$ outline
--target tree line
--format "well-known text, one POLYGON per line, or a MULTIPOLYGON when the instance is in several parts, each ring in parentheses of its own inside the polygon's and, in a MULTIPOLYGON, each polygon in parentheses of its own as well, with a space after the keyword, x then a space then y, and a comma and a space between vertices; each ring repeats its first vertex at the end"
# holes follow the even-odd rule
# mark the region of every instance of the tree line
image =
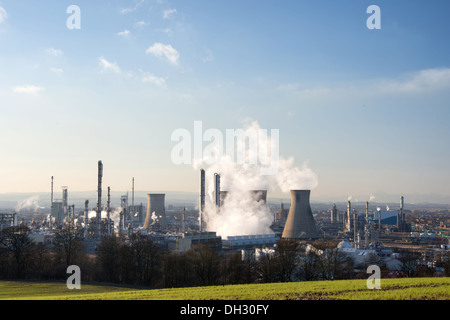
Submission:
MULTIPOLYGON (((99 282, 160 288, 237 284, 260 282, 277 282, 350 279, 355 277, 353 261, 343 252, 335 249, 337 242, 315 241, 313 247, 307 243, 290 240, 279 240, 271 254, 263 254, 257 259, 253 250, 244 255, 239 252, 228 252, 220 253, 205 245, 196 245, 183 254, 164 250, 146 235, 134 234, 128 239, 116 236, 106 237, 99 243, 95 255, 86 254, 81 234, 71 226, 67 226, 55 234, 51 248, 41 243, 35 243, 30 236, 30 229, 24 225, 3 229, 0 233, 0 279, 66 280, 68 276, 66 270, 69 265, 78 265, 81 270, 81 280, 85 282, 99 282)), ((382 263, 376 255, 368 260, 367 265, 382 263)))

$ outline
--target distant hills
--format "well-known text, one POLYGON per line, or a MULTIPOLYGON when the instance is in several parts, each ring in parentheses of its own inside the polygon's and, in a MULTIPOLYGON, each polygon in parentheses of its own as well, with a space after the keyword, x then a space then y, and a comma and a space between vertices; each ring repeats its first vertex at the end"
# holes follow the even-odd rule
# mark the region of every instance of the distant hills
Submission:
MULTIPOLYGON (((394 210, 398 209, 401 195, 405 196, 405 208, 411 207, 435 205, 446 208, 450 208, 450 195, 430 194, 390 194, 382 192, 373 193, 373 200, 370 201, 370 207, 377 205, 383 208, 386 204, 394 210)), ((24 193, 0 193, 0 209, 16 210, 20 207, 31 209, 38 207, 46 212, 50 207, 50 192, 26 192, 24 193)), ((151 191, 151 193, 162 193, 166 194, 166 206, 171 205, 175 207, 180 206, 197 207, 199 196, 197 192, 162 191, 151 191)), ((84 208, 84 204, 85 200, 89 200, 89 208, 95 208, 97 201, 97 191, 68 191, 68 199, 69 205, 74 204, 77 209, 84 208)), ((342 196, 318 197, 312 194, 311 203, 313 207, 322 208, 330 206, 334 203, 342 205, 347 202, 347 196, 342 196)), ((145 207, 147 204, 147 197, 148 191, 135 191, 134 202, 136 206, 142 203, 145 207)), ((111 207, 119 207, 121 196, 126 195, 127 191, 111 191, 111 207)), ((355 195, 350 198, 353 207, 364 206, 365 202, 369 200, 367 195, 359 196, 355 195)), ((290 204, 290 195, 286 194, 281 198, 268 196, 268 203, 276 205, 282 202, 286 204, 290 204)), ((106 190, 103 190, 102 197, 102 204, 106 205, 106 190)), ((61 193, 56 192, 54 195, 54 200, 61 200, 61 193)), ((128 204, 131 205, 132 201, 132 194, 128 191, 128 204)))

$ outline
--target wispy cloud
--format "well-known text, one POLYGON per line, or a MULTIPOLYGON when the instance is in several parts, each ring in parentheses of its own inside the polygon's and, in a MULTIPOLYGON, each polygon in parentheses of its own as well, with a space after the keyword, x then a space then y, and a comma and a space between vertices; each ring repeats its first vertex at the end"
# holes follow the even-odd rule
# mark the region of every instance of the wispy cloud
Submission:
POLYGON ((158 77, 150 73, 141 71, 142 75, 142 82, 155 84, 156 85, 162 87, 164 87, 166 83, 164 78, 158 77))
POLYGON ((129 30, 123 30, 125 31, 118 32, 116 35, 124 37, 129 37, 131 33, 129 30))
POLYGON ((100 57, 99 60, 99 64, 102 69, 102 71, 106 72, 107 71, 111 71, 118 74, 122 73, 120 68, 117 64, 116 62, 110 62, 103 57, 100 57))
POLYGON ((7 17, 8 17, 8 15, 6 11, 3 7, 0 6, 0 23, 1 23, 5 22, 7 17))
POLYGON ((445 89, 450 89, 450 68, 437 68, 433 69, 427 69, 416 72, 403 77, 402 79, 386 80, 378 84, 378 90, 389 93, 409 93, 407 94, 426 93, 433 92, 445 89))
POLYGON ((297 83, 292 83, 282 84, 276 87, 277 91, 284 94, 294 95, 299 98, 317 100, 341 98, 350 96, 355 97, 360 96, 369 97, 391 95, 408 96, 448 91, 450 90, 450 68, 435 68, 422 70, 396 77, 374 80, 370 81, 365 84, 351 84, 335 86, 330 85, 314 86, 310 87, 297 83))
POLYGON ((131 13, 137 10, 144 2, 144 0, 140 0, 138 1, 137 1, 134 7, 122 8, 119 12, 122 14, 126 14, 131 13))
POLYGON ((147 54, 151 54, 157 57, 165 57, 171 64, 176 65, 178 64, 178 59, 179 61, 180 56, 179 52, 170 45, 163 44, 158 42, 159 43, 155 43, 145 51, 147 54))
POLYGON ((13 92, 15 93, 34 94, 38 93, 44 90, 44 88, 39 86, 31 85, 23 85, 21 86, 17 86, 13 87, 13 92))
POLYGON ((59 49, 49 48, 44 51, 49 55, 56 57, 63 55, 63 51, 59 49))
POLYGON ((163 14, 163 18, 166 19, 170 19, 173 15, 177 13, 177 10, 175 9, 166 9, 168 10, 164 10, 163 14))
POLYGON ((134 22, 134 27, 137 28, 141 28, 146 26, 147 24, 148 26, 148 23, 144 21, 139 21, 135 23, 134 22))

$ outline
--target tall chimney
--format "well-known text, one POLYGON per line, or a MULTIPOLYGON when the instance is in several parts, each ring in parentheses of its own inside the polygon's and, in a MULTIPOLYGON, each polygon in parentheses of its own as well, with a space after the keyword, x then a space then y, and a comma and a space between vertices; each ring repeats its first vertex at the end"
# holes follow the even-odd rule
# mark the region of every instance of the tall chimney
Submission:
POLYGON ((110 222, 111 221, 110 216, 111 209, 110 206, 110 188, 108 185, 107 192, 107 210, 106 208, 107 214, 107 235, 109 236, 111 235, 111 231, 110 222))
POLYGON ((52 229, 52 222, 53 206, 54 199, 53 194, 53 179, 54 179, 52 175, 51 177, 51 210, 49 222, 49 228, 52 229))
POLYGON ((203 217, 205 205, 205 171, 206 170, 202 169, 200 171, 200 192, 199 211, 199 231, 202 232, 203 230, 203 217))
POLYGON ((88 210, 89 200, 85 200, 84 218, 85 224, 84 237, 87 238, 88 230, 88 223, 89 219, 88 214, 88 210))
POLYGON ((348 200, 347 207, 347 213, 346 224, 345 228, 347 232, 350 232, 351 230, 351 204, 350 200, 348 200))
POLYGON ((63 220, 65 216, 67 220, 68 214, 68 188, 67 186, 63 186, 62 189, 62 194, 63 192, 62 198, 63 216, 64 217, 60 217, 60 222, 62 225, 62 220, 63 220))
POLYGON ((185 232, 185 213, 186 207, 183 207, 182 216, 182 220, 181 231, 184 232, 185 232))
POLYGON ((130 218, 132 222, 134 219, 135 210, 134 203, 134 176, 132 179, 132 205, 130 213, 130 218))
POLYGON ((214 175, 214 198, 215 204, 217 208, 220 208, 220 174, 216 173, 214 175))
POLYGON ((102 182, 103 170, 103 166, 102 161, 98 161, 98 189, 97 208, 97 232, 96 236, 98 240, 99 239, 101 235, 100 236, 101 228, 101 213, 102 207, 101 203, 102 191, 102 182))
POLYGON ((365 215, 366 223, 368 223, 368 217, 369 207, 369 203, 370 202, 366 201, 366 208, 365 215))
POLYGON ((291 239, 315 239, 319 238, 319 235, 310 205, 310 190, 290 190, 291 198, 291 204, 287 220, 282 234, 282 238, 291 239))
MULTIPOLYGON (((404 198, 405 197, 401 196, 400 207, 401 215, 401 219, 402 225, 405 221, 404 208, 404 198)), ((402 226, 403 228, 403 225, 402 226)))
POLYGON ((337 211, 337 209, 336 204, 334 204, 331 210, 331 223, 333 224, 337 222, 338 222, 337 211))

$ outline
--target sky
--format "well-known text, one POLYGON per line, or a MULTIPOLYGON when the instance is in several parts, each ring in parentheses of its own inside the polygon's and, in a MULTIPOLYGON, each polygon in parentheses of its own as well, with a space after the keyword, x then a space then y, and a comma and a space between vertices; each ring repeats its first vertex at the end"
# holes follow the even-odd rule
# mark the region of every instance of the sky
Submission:
MULTIPOLYGON (((448 14, 450 2, 443 0, 353 1, 349 0, 293 1, 146 0, 108 1, 0 0, 0 192, 42 192, 50 189, 50 177, 54 176, 55 185, 68 186, 69 191, 95 190, 97 186, 97 161, 102 160, 104 167, 103 183, 113 190, 130 190, 133 176, 136 190, 147 191, 168 190, 198 192, 199 171, 191 165, 174 163, 171 153, 176 143, 170 139, 176 129, 185 129, 194 135, 194 121, 201 121, 204 130, 211 128, 221 131, 242 128, 250 121, 258 122, 259 128, 279 130, 279 156, 292 159, 295 166, 308 166, 318 177, 311 197, 370 195, 380 191, 393 194, 436 193, 450 196, 450 51, 448 14), (380 29, 369 29, 367 25, 374 12, 366 13, 370 5, 378 5, 380 29), (80 12, 67 9, 76 4, 80 12)), ((288 195, 280 190, 273 190, 272 196, 288 195)))

